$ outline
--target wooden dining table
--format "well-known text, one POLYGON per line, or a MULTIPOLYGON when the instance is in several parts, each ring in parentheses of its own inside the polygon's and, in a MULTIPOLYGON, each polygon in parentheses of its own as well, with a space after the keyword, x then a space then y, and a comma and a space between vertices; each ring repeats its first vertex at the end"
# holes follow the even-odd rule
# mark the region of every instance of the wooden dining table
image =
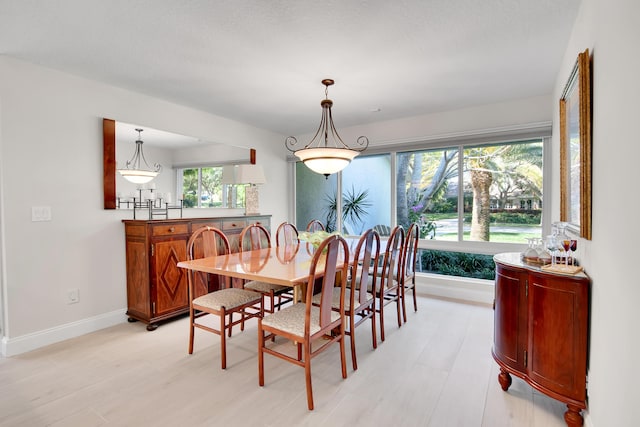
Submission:
MULTIPOLYGON (((310 244, 302 242, 297 245, 282 246, 234 253, 178 262, 177 267, 234 278, 243 279, 248 281, 254 280, 292 287, 294 291, 294 301, 301 301, 303 296, 301 292, 305 287, 308 280, 313 250, 310 244)), ((354 249, 358 239, 350 238, 346 240, 354 249)), ((340 267, 343 257, 339 256, 338 261, 340 267)))

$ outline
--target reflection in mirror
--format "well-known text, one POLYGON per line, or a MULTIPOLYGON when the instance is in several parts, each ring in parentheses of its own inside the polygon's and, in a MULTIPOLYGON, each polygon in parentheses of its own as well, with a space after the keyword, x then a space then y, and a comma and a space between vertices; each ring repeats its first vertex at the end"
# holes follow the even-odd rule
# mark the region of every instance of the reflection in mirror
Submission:
POLYGON ((133 199, 149 199, 176 204, 183 198, 185 207, 236 207, 236 200, 240 198, 235 186, 221 184, 223 166, 247 163, 255 163, 255 150, 221 143, 214 143, 196 138, 150 128, 143 125, 119 122, 109 119, 103 119, 104 153, 104 209, 116 209, 120 200, 120 208, 132 208, 134 204, 133 199), (162 172, 143 188, 126 180, 116 172, 117 168, 124 166, 134 153, 138 136, 136 129, 143 129, 142 135, 144 155, 148 163, 162 165, 162 172))

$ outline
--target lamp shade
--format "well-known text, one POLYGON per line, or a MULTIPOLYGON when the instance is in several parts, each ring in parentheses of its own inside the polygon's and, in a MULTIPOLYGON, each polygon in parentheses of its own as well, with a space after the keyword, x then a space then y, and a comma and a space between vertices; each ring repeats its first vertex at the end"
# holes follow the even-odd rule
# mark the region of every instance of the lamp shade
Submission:
POLYGON ((320 174, 329 175, 340 171, 346 167, 360 152, 348 149, 330 148, 307 148, 295 152, 295 155, 308 167, 315 172, 320 174))
POLYGON ((227 166, 223 166, 222 176, 221 180, 221 184, 226 184, 230 185, 237 184, 236 173, 237 175, 237 168, 239 168, 235 165, 225 165, 227 166))
POLYGON ((265 184, 266 180, 262 166, 249 164, 237 165, 235 179, 236 177, 236 184, 265 184))

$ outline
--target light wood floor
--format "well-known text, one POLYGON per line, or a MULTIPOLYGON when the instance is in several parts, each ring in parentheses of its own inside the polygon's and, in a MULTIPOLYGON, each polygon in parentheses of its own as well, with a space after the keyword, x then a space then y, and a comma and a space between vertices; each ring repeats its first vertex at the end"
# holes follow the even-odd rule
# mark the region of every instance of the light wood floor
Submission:
POLYGON ((326 425, 331 426, 492 426, 563 427, 564 405, 537 392, 516 377, 508 392, 501 391, 497 379, 498 369, 490 354, 493 330, 493 311, 487 307, 421 297, 417 313, 410 312, 408 323, 398 329, 393 312, 387 314, 386 341, 372 350, 369 323, 357 327, 358 371, 352 371, 347 347, 349 366, 347 380, 341 378, 337 345, 312 361, 315 411, 307 411, 303 369, 281 360, 265 355, 265 388, 258 387, 256 321, 252 320, 243 333, 237 331, 228 343, 228 369, 220 370, 219 337, 197 330, 194 355, 187 355, 188 319, 184 318, 163 324, 155 332, 147 332, 143 323, 123 324, 18 356, 0 360, 0 426, 302 426, 326 425))

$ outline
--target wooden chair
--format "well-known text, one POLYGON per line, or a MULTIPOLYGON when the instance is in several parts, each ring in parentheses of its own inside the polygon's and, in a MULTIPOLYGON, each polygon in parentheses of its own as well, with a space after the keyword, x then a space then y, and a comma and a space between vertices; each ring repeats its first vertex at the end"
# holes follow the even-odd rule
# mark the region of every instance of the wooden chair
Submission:
POLYGON ((316 219, 313 219, 307 224, 306 231, 312 233, 318 231, 324 231, 325 227, 322 222, 316 219))
POLYGON ((401 278, 402 282, 401 291, 403 318, 404 322, 407 322, 405 295, 408 291, 412 292, 413 299, 414 311, 417 311, 417 303, 415 282, 416 274, 416 265, 418 249, 419 233, 419 227, 417 223, 412 223, 406 234, 403 250, 403 265, 401 270, 403 274, 401 278))
MULTIPOLYGON (((345 335, 350 337, 351 354, 353 369, 357 371, 357 363, 355 343, 355 328, 368 319, 371 319, 372 339, 373 348, 377 349, 377 338, 375 314, 375 297, 367 288, 370 278, 375 278, 377 274, 377 268, 380 251, 380 239, 378 234, 374 229, 369 229, 360 237, 350 265, 350 274, 344 299, 344 314, 348 319, 349 327, 345 329, 345 335), (368 269, 373 265, 373 270, 368 269)), ((340 311, 340 288, 334 288, 332 307, 335 311, 340 311)), ((320 293, 313 296, 313 304, 320 304, 320 293)))
POLYGON ((344 322, 344 299, 349 263, 339 261, 339 255, 342 254, 342 259, 348 259, 348 245, 342 237, 335 235, 323 241, 311 260, 308 282, 321 281, 320 302, 318 306, 313 304, 313 286, 308 286, 305 302, 294 304, 272 314, 268 314, 258 322, 259 351, 258 355, 259 385, 264 387, 264 354, 266 353, 305 368, 308 410, 314 409, 311 374, 311 359, 325 350, 333 343, 339 342, 342 373, 342 378, 347 378, 346 361, 344 346, 345 327, 344 322), (270 338, 278 335, 297 343, 297 358, 278 350, 277 345, 269 347, 270 338), (340 311, 332 310, 334 288, 337 284, 340 290, 340 311), (338 276, 339 282, 335 283, 338 276))
MULTIPOLYGON (((189 313, 190 317, 190 332, 188 353, 193 354, 194 332, 196 327, 221 336, 221 368, 226 370, 226 331, 231 337, 231 328, 235 325, 240 323, 244 324, 245 320, 254 317, 261 318, 263 314, 262 297, 259 293, 248 290, 229 287, 230 282, 227 277, 224 283, 226 287, 212 292, 208 292, 210 276, 205 273, 188 270, 189 313), (198 319, 209 314, 216 315, 220 319, 219 330, 196 321, 198 319), (241 319, 233 321, 233 313, 241 313, 241 319), (204 288, 204 295, 198 296, 204 288)), ((221 230, 211 227, 202 227, 194 232, 187 243, 187 254, 189 260, 212 256, 225 255, 230 253, 229 242, 227 238, 221 230)))
MULTIPOLYGON (((264 308, 265 312, 274 313, 276 306, 279 310, 284 303, 294 300, 290 293, 291 288, 286 286, 259 281, 249 281, 244 284, 244 288, 261 293, 265 297, 269 298, 270 304, 269 308, 264 308), (276 305, 276 296, 279 302, 276 305)), ((264 226, 257 224, 251 224, 243 229, 239 239, 240 251, 256 250, 271 247, 271 239, 268 231, 264 226)))
POLYGON ((392 231, 389 237, 383 259, 381 270, 376 276, 370 278, 368 288, 376 297, 378 301, 376 310, 379 314, 380 325, 381 341, 385 341, 384 316, 384 306, 395 302, 397 311, 397 315, 398 327, 402 327, 401 306, 402 301, 401 278, 399 274, 402 270, 402 254, 405 237, 404 227, 397 225, 392 231))
POLYGON ((295 225, 288 222, 282 222, 278 227, 276 233, 276 247, 286 246, 298 244, 298 230, 295 225))

